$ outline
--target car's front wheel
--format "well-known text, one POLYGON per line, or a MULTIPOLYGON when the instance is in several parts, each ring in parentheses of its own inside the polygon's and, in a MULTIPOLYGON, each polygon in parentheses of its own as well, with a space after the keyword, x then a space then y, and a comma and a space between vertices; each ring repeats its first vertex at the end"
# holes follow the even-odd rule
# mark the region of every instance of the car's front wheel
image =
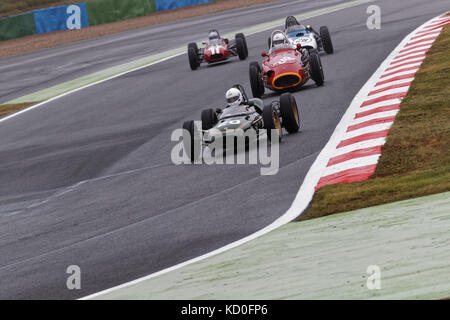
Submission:
POLYGON ((246 51, 244 39, 239 37, 235 39, 236 43, 236 47, 239 59, 241 60, 245 60, 247 56, 246 51))
POLYGON ((188 53, 189 63, 191 70, 195 70, 197 69, 199 65, 198 52, 198 48, 196 43, 190 43, 188 46, 188 53))
POLYGON ((283 93, 280 97, 280 111, 282 120, 282 124, 288 133, 290 134, 298 132, 300 125, 300 119, 298 111, 297 104, 295 98, 292 94, 288 93, 283 93))
POLYGON ((335 51, 334 50, 330 35, 328 28, 326 26, 322 26, 319 31, 321 38, 322 45, 324 50, 327 54, 331 54, 335 51))
POLYGON ((208 130, 212 128, 217 122, 217 116, 216 112, 212 109, 206 109, 201 112, 202 129, 204 130, 208 130))
POLYGON ((261 69, 258 63, 259 62, 251 62, 249 66, 249 75, 252 93, 254 98, 261 98, 264 93, 265 87, 264 89, 264 84, 261 77, 261 69))
POLYGON ((188 156, 191 162, 194 162, 195 160, 200 158, 201 150, 201 137, 199 132, 193 120, 189 121, 183 122, 183 143, 184 151, 188 156))
POLYGON ((235 39, 240 38, 242 39, 245 50, 245 57, 247 58, 249 54, 246 40, 245 35, 242 33, 238 33, 235 35, 235 39))

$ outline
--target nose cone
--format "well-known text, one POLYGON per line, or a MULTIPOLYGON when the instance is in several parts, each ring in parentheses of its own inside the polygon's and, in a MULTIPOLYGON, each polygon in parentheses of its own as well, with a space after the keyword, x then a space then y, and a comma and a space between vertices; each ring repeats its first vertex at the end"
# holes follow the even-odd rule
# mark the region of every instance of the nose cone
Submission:
POLYGON ((274 76, 272 83, 272 86, 276 89, 284 89, 296 86, 300 84, 302 80, 302 78, 298 73, 290 72, 287 72, 283 73, 278 73, 280 74, 274 76))
POLYGON ((271 72, 269 80, 272 85, 275 89, 284 89, 288 88, 293 87, 301 83, 303 78, 302 74, 301 55, 296 50, 293 50, 282 53, 284 54, 277 55, 275 59, 273 59, 272 64, 271 72))

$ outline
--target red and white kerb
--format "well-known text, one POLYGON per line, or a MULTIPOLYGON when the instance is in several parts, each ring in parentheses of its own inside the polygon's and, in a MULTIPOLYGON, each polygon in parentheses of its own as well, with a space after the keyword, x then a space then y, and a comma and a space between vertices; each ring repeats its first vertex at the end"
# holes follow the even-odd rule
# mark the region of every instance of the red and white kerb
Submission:
POLYGON ((318 189, 324 186, 338 183, 360 181, 367 179, 375 172, 377 162, 382 152, 382 147, 385 143, 390 129, 401 106, 402 99, 406 96, 411 83, 432 44, 436 39, 445 25, 450 24, 450 15, 434 18, 423 26, 419 28, 406 39, 401 47, 396 49, 392 58, 385 63, 385 69, 372 82, 367 94, 355 109, 341 140, 330 154, 329 160, 315 188, 318 189))

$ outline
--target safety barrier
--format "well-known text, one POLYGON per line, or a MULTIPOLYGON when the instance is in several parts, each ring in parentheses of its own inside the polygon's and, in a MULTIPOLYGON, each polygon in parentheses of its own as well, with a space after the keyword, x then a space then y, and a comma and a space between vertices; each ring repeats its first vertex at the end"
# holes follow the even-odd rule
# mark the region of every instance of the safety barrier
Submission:
POLYGON ((155 4, 155 0, 129 0, 125 1, 121 0, 97 0, 99 1, 87 2, 87 9, 90 25, 96 25, 129 19, 135 17, 147 15, 156 12, 155 4))
POLYGON ((155 2, 157 12, 158 11, 175 9, 187 6, 189 6, 207 3, 214 1, 215 0, 154 0, 155 2))
POLYGON ((159 11, 175 9, 182 7, 208 3, 216 0, 99 0, 92 1, 36 10, 20 15, 7 17, 0 19, 0 41, 8 40, 38 33, 43 33, 61 30, 68 30, 84 28, 90 26, 119 21, 150 14, 159 11))
POLYGON ((37 34, 61 30, 67 30, 78 29, 89 26, 88 18, 85 3, 79 3, 75 4, 36 10, 31 11, 33 12, 36 29, 37 34))

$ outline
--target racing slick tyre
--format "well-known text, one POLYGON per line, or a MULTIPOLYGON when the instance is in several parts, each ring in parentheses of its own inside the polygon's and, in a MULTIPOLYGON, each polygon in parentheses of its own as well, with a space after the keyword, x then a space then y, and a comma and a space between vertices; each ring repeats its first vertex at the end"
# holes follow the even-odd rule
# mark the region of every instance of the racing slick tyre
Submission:
POLYGON ((322 86, 324 82, 324 77, 323 70, 320 58, 318 53, 316 49, 312 49, 311 51, 310 49, 310 60, 311 76, 313 80, 316 84, 318 86, 322 86))
POLYGON ((261 70, 260 65, 256 62, 251 62, 249 66, 249 75, 252 92, 254 98, 261 98, 264 93, 265 88, 260 74, 261 74, 261 70))
POLYGON ((245 54, 247 58, 249 54, 246 40, 245 35, 243 33, 239 33, 235 35, 236 40, 238 38, 242 38, 244 44, 245 50, 245 54))
POLYGON ((263 117, 264 127, 267 131, 267 137, 269 141, 273 141, 276 137, 272 135, 272 129, 276 129, 277 134, 275 135, 278 135, 278 140, 281 141, 282 131, 281 125, 277 110, 270 104, 271 105, 266 105, 263 110, 263 117))
POLYGON ((195 125, 194 121, 190 120, 192 121, 187 121, 183 123, 183 143, 184 151, 188 156, 192 163, 196 160, 200 158, 201 148, 201 139, 198 130, 195 125))
POLYGON ((245 43, 243 39, 241 38, 236 38, 236 47, 239 59, 241 60, 245 60, 247 56, 246 53, 245 43))
POLYGON ((331 54, 335 51, 334 50, 329 32, 328 28, 326 26, 322 26, 319 31, 321 37, 322 45, 324 50, 327 54, 331 54))
POLYGON ((188 48, 191 47, 194 49, 197 54, 198 54, 199 49, 198 48, 197 43, 193 42, 188 44, 188 48))
POLYGON ((282 124, 288 133, 291 134, 298 132, 300 125, 300 120, 296 101, 293 95, 289 93, 283 93, 280 97, 280 109, 282 124))
POLYGON ((201 112, 202 129, 204 130, 208 130, 212 128, 217 122, 217 116, 216 112, 212 109, 206 109, 201 112))
POLYGON ((190 43, 188 46, 188 52, 189 62, 191 70, 196 70, 200 64, 199 62, 198 55, 198 51, 197 44, 195 43, 190 43))

